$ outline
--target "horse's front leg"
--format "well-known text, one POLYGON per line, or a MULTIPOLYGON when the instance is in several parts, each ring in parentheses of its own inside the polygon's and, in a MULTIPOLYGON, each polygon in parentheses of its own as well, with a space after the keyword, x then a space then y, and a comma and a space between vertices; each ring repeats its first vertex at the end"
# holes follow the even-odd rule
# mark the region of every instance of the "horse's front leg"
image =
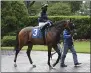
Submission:
POLYGON ((53 68, 52 67, 50 64, 50 60, 51 52, 52 47, 50 46, 48 46, 48 64, 49 68, 53 68))
POLYGON ((58 57, 56 61, 53 65, 53 67, 56 66, 56 65, 59 61, 61 57, 60 49, 59 49, 57 45, 56 45, 54 46, 53 46, 55 51, 58 53, 58 57))

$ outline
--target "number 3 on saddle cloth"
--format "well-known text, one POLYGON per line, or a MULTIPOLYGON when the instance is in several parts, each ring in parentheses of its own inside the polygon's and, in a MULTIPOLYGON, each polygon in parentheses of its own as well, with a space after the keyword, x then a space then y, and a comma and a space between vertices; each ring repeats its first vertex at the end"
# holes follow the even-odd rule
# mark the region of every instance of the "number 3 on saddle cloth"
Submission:
MULTIPOLYGON (((42 39, 44 35, 43 36, 44 31, 40 31, 42 30, 39 28, 35 28, 33 29, 32 30, 32 38, 37 38, 42 39)), ((45 35, 46 37, 47 30, 45 31, 45 35)))

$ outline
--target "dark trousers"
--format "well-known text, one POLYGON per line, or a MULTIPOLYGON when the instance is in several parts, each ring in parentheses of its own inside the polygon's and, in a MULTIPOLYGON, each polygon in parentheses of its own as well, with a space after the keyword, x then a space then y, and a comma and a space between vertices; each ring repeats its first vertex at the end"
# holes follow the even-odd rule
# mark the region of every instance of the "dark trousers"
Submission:
POLYGON ((78 63, 77 55, 73 45, 72 46, 68 46, 65 42, 64 44, 64 48, 62 57, 61 64, 65 64, 64 63, 66 56, 67 53, 70 48, 70 52, 71 51, 73 56, 74 64, 77 63, 78 63))

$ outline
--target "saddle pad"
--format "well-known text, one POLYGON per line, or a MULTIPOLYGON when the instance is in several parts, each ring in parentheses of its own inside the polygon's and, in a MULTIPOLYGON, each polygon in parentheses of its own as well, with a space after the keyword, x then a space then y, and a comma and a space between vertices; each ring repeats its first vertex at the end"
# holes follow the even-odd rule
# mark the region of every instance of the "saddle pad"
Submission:
POLYGON ((32 31, 32 38, 43 38, 43 36, 40 28, 34 28, 32 31))

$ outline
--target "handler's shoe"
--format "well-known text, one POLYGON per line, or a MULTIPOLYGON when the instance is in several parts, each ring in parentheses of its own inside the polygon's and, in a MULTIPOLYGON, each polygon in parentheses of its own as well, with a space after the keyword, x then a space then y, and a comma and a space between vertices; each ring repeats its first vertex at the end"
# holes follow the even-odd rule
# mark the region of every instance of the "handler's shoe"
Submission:
POLYGON ((61 67, 67 67, 67 65, 63 64, 61 64, 61 67))
POLYGON ((78 66, 83 63, 76 63, 75 66, 78 66))

